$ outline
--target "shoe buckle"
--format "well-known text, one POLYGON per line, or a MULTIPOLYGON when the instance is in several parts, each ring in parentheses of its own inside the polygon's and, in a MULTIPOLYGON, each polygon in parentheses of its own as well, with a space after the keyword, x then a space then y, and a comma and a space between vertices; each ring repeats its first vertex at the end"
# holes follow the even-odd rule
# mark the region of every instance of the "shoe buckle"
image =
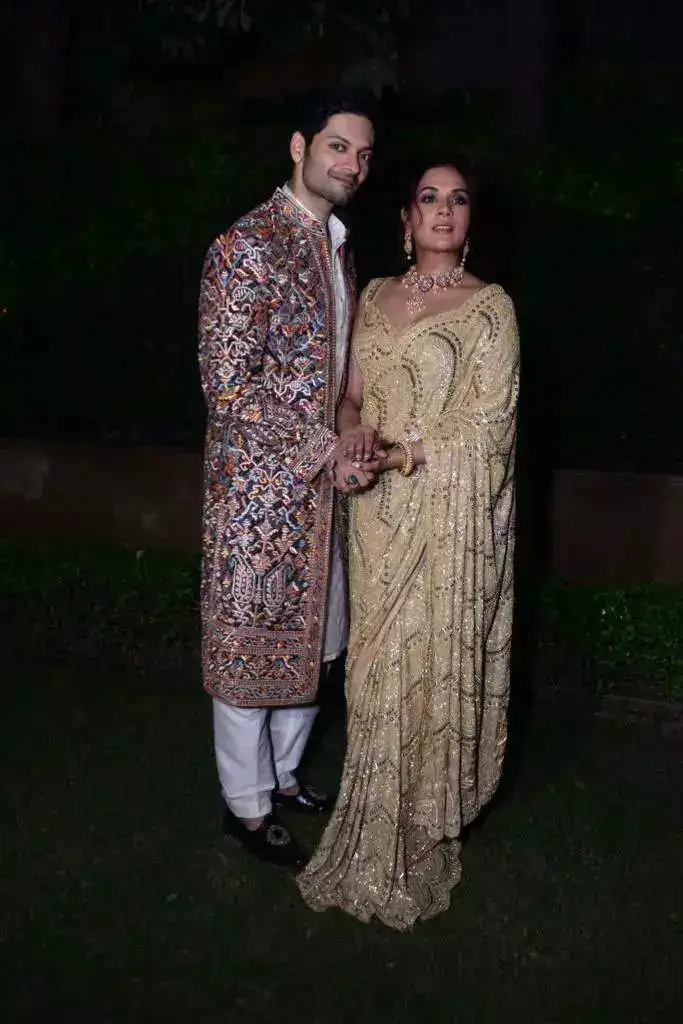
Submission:
POLYGON ((266 833, 266 840, 271 846, 282 847, 287 845, 291 842, 291 838, 286 828, 280 824, 275 823, 268 826, 266 833))

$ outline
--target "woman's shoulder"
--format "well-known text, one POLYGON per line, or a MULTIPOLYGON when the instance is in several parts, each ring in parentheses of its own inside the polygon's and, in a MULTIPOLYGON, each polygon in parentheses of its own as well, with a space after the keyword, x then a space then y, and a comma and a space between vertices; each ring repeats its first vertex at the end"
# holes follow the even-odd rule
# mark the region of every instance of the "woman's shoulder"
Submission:
POLYGON ((368 305, 374 305, 376 298, 381 291, 384 299, 389 292, 389 298, 392 286, 399 279, 392 277, 378 277, 370 280, 361 293, 359 303, 359 310, 365 310, 368 305))
POLYGON ((371 279, 364 287, 361 293, 361 298, 364 302, 368 297, 373 298, 386 282, 394 279, 390 277, 377 277, 371 279))
POLYGON ((495 308, 498 312, 510 312, 514 313, 514 302, 509 294, 502 285, 495 282, 481 282, 480 286, 476 294, 490 306, 495 308))

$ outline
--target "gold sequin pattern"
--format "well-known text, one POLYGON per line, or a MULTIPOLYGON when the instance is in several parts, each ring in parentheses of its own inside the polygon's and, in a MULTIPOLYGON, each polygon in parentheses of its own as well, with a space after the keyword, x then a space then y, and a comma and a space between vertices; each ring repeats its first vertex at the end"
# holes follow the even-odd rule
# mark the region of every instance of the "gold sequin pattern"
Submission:
POLYGON ((459 841, 463 827, 473 820, 498 787, 506 742, 513 598, 514 464, 519 368, 518 338, 513 304, 500 286, 486 285, 459 309, 424 317, 403 331, 395 330, 372 300, 381 281, 369 285, 353 341, 353 354, 364 380, 364 416, 385 438, 422 437, 426 455, 426 468, 407 479, 394 472, 383 474, 377 487, 351 500, 349 534, 351 633, 347 667, 348 745, 338 801, 319 847, 297 883, 307 903, 318 911, 335 905, 364 921, 374 916, 394 928, 405 929, 446 909, 460 876, 459 841))

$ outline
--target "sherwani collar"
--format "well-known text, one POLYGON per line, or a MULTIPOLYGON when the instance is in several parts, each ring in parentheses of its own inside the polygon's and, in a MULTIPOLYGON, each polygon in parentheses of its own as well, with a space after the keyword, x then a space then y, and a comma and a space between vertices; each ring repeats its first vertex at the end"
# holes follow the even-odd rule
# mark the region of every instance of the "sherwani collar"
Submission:
POLYGON ((307 208, 294 194, 288 184, 276 189, 273 200, 281 210, 283 214, 302 226, 321 236, 325 236, 329 230, 330 236, 334 239, 345 240, 347 235, 347 228, 339 218, 333 213, 326 219, 322 219, 307 208))

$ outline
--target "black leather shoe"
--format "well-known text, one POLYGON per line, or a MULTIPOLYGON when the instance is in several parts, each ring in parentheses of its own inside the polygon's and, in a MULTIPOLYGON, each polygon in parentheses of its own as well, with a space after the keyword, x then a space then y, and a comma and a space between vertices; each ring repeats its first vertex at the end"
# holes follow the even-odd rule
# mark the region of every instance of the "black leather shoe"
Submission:
POLYGON ((260 860, 274 865, 296 869, 304 868, 308 860, 306 853, 293 837, 289 831, 279 820, 275 814, 268 814, 257 829, 249 829, 230 809, 226 807, 223 822, 223 827, 226 837, 238 840, 245 850, 260 860))
POLYGON ((330 811, 334 804, 334 797, 321 793, 304 783, 299 783, 299 792, 295 795, 287 795, 278 791, 273 792, 273 801, 275 805, 286 810, 292 810, 311 815, 317 815, 330 811))

